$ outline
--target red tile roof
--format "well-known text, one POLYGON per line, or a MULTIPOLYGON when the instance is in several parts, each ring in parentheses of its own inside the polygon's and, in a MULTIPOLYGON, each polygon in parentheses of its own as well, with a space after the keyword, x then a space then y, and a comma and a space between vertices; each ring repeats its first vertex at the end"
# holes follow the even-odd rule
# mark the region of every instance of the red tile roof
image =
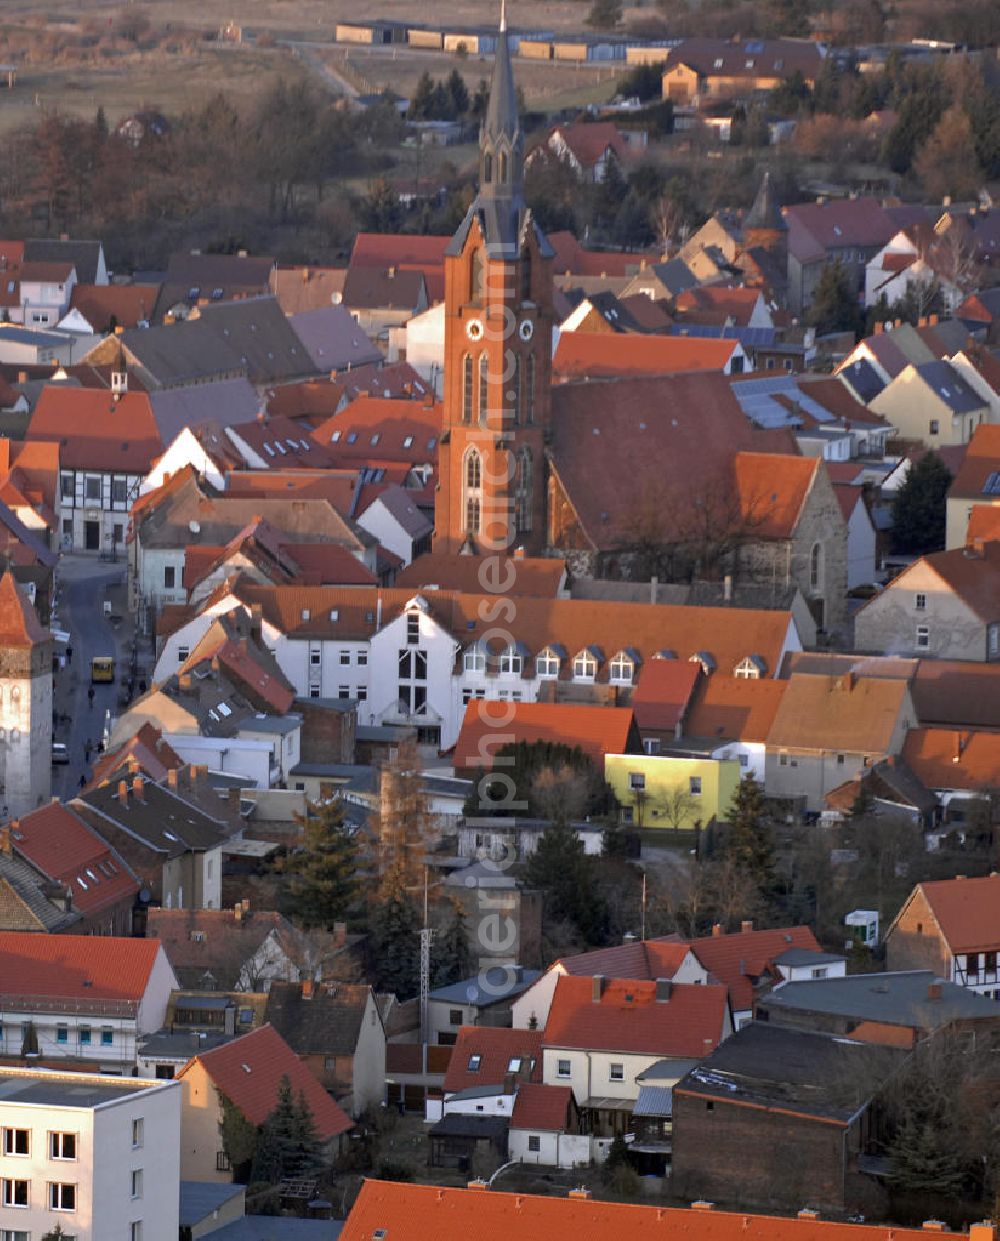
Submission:
POLYGON ((352 1128, 354 1123, 331 1097, 316 1078, 272 1026, 268 1024, 230 1042, 196 1057, 181 1070, 179 1076, 184 1077, 194 1063, 200 1063, 220 1093, 230 1100, 253 1125, 262 1125, 274 1109, 283 1077, 288 1076, 294 1096, 303 1095, 312 1114, 317 1134, 324 1142, 352 1128))
POLYGON ((650 940, 627 943, 561 958, 558 963, 569 975, 591 977, 598 974, 619 979, 635 979, 654 980, 658 978, 672 978, 688 953, 688 944, 675 935, 650 940))
POLYGON ((717 672, 701 682, 686 720, 685 731, 691 737, 762 744, 766 741, 788 682, 769 678, 753 679, 721 676, 717 672))
POLYGON ((164 450, 147 393, 129 392, 116 401, 109 391, 49 385, 43 389, 26 432, 26 439, 60 443, 60 465, 67 469, 88 469, 104 472, 116 471, 145 475, 164 450))
POLYGON ((904 742, 902 754, 905 761, 920 781, 929 789, 985 790, 1000 787, 1000 733, 940 728, 914 728, 909 731, 904 742))
POLYGON ((16 854, 24 858, 49 880, 58 883, 72 894, 73 905, 84 915, 90 916, 135 896, 139 888, 138 881, 121 858, 113 852, 103 839, 66 806, 58 802, 53 802, 11 823, 12 845, 16 854))
POLYGON ((566 571, 565 562, 556 558, 529 558, 501 557, 494 564, 494 558, 428 553, 419 557, 397 575, 395 581, 397 588, 415 590, 434 587, 477 594, 484 589, 483 573, 487 573, 487 582, 504 582, 506 595, 556 598, 566 571))
POLYGON ((794 533, 810 490, 821 467, 819 458, 784 456, 766 453, 741 452, 736 455, 734 463, 736 487, 741 512, 751 538, 788 539, 794 533))
POLYGON ((350 262, 351 266, 366 266, 382 268, 392 265, 408 265, 439 264, 443 267, 446 247, 452 239, 450 235, 382 234, 361 232, 356 235, 350 262))
POLYGON ((615 251, 587 251, 570 231, 559 231, 549 235, 548 239, 554 251, 553 270, 556 275, 567 273, 580 276, 603 277, 622 277, 635 274, 646 261, 656 261, 658 254, 615 251))
POLYGON ((487 1086, 502 1086, 512 1059, 522 1060, 522 1073, 529 1068, 526 1062, 533 1061, 533 1068, 525 1074, 526 1080, 541 1082, 543 1031, 505 1028, 465 1026, 459 1030, 444 1081, 444 1091, 449 1094, 465 1089, 487 1086), (480 1056, 478 1069, 470 1070, 469 1063, 472 1056, 480 1056))
POLYGON ((130 770, 145 772, 150 778, 159 783, 165 779, 169 770, 176 770, 183 766, 183 761, 163 738, 161 731, 147 721, 118 749, 101 754, 94 763, 91 784, 95 786, 110 778, 125 766, 130 770))
POLYGON ((544 1047, 586 1049, 681 1058, 699 1058, 723 1040, 727 1001, 725 987, 671 984, 669 998, 658 1002, 656 981, 612 979, 605 981, 599 1001, 593 999, 594 979, 563 974, 557 981, 544 1033, 544 1047))
POLYGON ((553 360, 553 377, 558 381, 588 377, 594 378, 615 376, 666 375, 697 371, 722 371, 739 345, 737 340, 616 333, 562 332, 553 360))
POLYGON ((498 702, 473 699, 468 704, 454 752, 454 763, 457 768, 491 767, 497 751, 507 744, 544 742, 579 747, 602 771, 605 754, 636 752, 640 749, 632 709, 574 704, 511 702, 498 702))
POLYGON ((559 1132, 566 1128, 573 1090, 568 1086, 548 1085, 528 1082, 520 1086, 516 1095, 510 1123, 511 1128, 559 1132))
POLYGON ((811 929, 805 925, 782 929, 754 930, 704 937, 691 941, 691 950, 709 973, 727 988, 735 1011, 744 1011, 753 1005, 753 979, 763 976, 772 962, 790 948, 798 948, 820 952, 820 947, 811 929))
POLYGON ((7 571, 0 579, 0 646, 21 649, 49 640, 50 634, 41 624, 33 606, 17 584, 12 574, 7 571))
POLYGON ((605 154, 609 148, 619 159, 624 159, 628 150, 627 145, 616 125, 611 122, 581 122, 555 126, 550 132, 549 143, 558 135, 583 168, 592 168, 605 154))
POLYGON ((756 288, 713 286, 698 286, 679 294, 673 304, 680 321, 698 324, 722 325, 731 320, 736 326, 748 326, 752 315, 763 294, 756 288))
POLYGON ((73 288, 69 309, 78 311, 91 325, 98 334, 110 331, 116 326, 132 328, 138 325, 140 321, 148 321, 152 319, 155 304, 161 288, 160 284, 92 285, 76 283, 73 288))
POLYGON ((0 931, 0 996, 19 995, 69 1001, 104 1000, 138 1003, 144 995, 160 946, 158 940, 106 936, 42 935, 33 933, 0 931))
POLYGON ((977 541, 985 543, 1000 541, 1000 507, 986 504, 974 504, 967 528, 966 541, 967 545, 975 545, 977 541))
MULTIPOLYGON (((571 504, 584 538, 599 549, 617 550, 635 539, 636 528, 648 522, 679 524, 694 507, 718 506, 718 522, 732 522, 733 459, 739 450, 795 455, 795 443, 788 432, 755 430, 737 402, 727 375, 705 372, 664 377, 566 383, 553 386, 552 455, 556 475, 571 504)), ((587 340, 623 341, 622 335, 588 335, 587 340)))
POLYGON ((683 719, 689 707, 701 670, 700 664, 676 659, 653 659, 644 669, 632 696, 632 708, 640 731, 672 731, 683 719))
POLYGON ((951 951, 960 953, 993 950, 1000 948, 1000 875, 993 874, 984 877, 951 879, 927 882, 918 885, 929 905, 951 951))
POLYGON ((312 437, 317 444, 327 448, 335 463, 396 461, 412 464, 435 463, 443 422, 443 407, 439 402, 429 405, 415 401, 406 402, 362 395, 339 413, 326 420, 313 433, 312 437))
MULTIPOLYGON (((607 1202, 595 1200, 366 1180, 341 1232, 339 1241, 370 1241, 381 1229, 390 1241, 530 1241, 605 1241, 609 1239, 661 1241, 683 1237, 688 1241, 894 1241, 927 1241, 926 1230, 844 1223, 810 1218, 782 1218, 744 1213, 607 1202)), ((964 1234, 936 1234, 959 1241, 964 1234)))

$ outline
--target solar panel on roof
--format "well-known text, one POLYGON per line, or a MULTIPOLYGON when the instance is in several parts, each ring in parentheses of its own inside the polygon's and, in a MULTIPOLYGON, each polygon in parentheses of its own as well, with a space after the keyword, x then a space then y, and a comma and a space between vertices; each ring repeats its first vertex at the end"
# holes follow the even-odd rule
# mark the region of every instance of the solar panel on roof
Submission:
POLYGON ((1000 495, 1000 472, 995 471, 990 473, 984 483, 982 491, 983 495, 1000 495))

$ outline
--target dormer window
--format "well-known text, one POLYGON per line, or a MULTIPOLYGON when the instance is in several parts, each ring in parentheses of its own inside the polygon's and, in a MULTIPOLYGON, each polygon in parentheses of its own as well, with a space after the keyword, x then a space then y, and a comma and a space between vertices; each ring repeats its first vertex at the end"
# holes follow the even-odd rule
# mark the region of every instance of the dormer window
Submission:
POLYGON ((556 653, 550 648, 546 648, 536 659, 536 675, 540 678, 554 679, 558 677, 560 668, 560 660, 556 653))
POLYGON ((703 651, 699 651, 690 656, 689 662, 700 664, 703 672, 706 676, 711 674, 716 669, 716 662, 713 656, 709 652, 703 651))
POLYGON ((593 681, 597 674, 597 662, 591 650, 586 648, 575 656, 573 663, 573 674, 575 679, 593 681))
POLYGON ((467 649, 464 654, 464 668, 465 672, 484 673, 486 670, 486 655, 484 650, 479 646, 474 646, 467 649))
POLYGON ((615 656, 610 665, 610 679, 613 683, 624 684, 631 684, 633 680, 635 667, 633 659, 626 652, 622 651, 615 656))
POLYGON ((742 679, 760 679, 765 670, 762 657, 755 655, 745 657, 734 669, 734 677, 742 679))
POLYGON ((500 654, 498 664, 498 670, 501 675, 521 675, 523 668, 523 655, 512 645, 500 654))

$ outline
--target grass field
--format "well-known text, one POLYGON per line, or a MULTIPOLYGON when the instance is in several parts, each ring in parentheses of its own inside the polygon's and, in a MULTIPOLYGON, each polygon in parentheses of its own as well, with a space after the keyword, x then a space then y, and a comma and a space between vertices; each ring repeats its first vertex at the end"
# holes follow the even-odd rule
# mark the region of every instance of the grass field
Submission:
POLYGON ((41 108, 56 109, 64 113, 92 117, 101 104, 111 124, 143 107, 156 108, 169 116, 206 102, 222 89, 239 101, 249 101, 279 75, 289 80, 308 72, 288 51, 205 47, 190 55, 171 55, 161 52, 141 53, 105 64, 27 65, 20 71, 14 91, 0 90, 0 132, 7 132, 30 121, 41 108))

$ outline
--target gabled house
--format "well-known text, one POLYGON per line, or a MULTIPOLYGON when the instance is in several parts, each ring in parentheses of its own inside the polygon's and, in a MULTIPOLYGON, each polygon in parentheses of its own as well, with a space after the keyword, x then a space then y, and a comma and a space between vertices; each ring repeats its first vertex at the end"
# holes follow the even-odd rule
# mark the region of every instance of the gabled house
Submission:
POLYGON ((876 762, 901 752, 906 734, 917 720, 906 681, 860 676, 851 671, 837 677, 795 672, 788 681, 766 740, 765 787, 769 797, 801 799, 809 811, 822 811, 827 791, 855 777, 876 762))
POLYGON ((129 1077, 135 1067, 138 1038, 162 1026, 170 993, 178 982, 160 945, 155 941, 124 937, 0 932, 0 1001, 4 1017, 0 1047, 5 1057, 20 1057, 31 1051, 45 1061, 74 1061, 74 1067, 129 1077))
POLYGON ((543 144, 527 156, 525 164, 528 168, 539 156, 555 158, 569 167, 580 180, 595 183, 603 182, 608 174, 608 167, 613 162, 621 168, 627 156, 628 142, 613 122, 585 122, 559 125, 552 128, 543 144))
POLYGON ((32 866, 48 883, 62 890, 65 909, 79 915, 72 928, 74 934, 131 935, 133 908, 139 893, 139 882, 121 857, 69 807, 57 801, 53 802, 13 821, 0 831, 13 854, 32 866))
POLYGON ((508 1135, 508 1157, 523 1163, 560 1167, 573 1167, 589 1160, 589 1137, 579 1133, 578 1111, 571 1087, 530 1082, 525 1082, 518 1089, 512 1110, 508 1135))
POLYGON ((362 984, 318 983, 307 977, 303 982, 274 980, 267 993, 266 1021, 275 1028, 326 1089, 351 1116, 358 1117, 367 1109, 379 1107, 384 1102, 386 1062, 386 1035, 376 999, 370 986, 362 984))
POLYGON ((661 95, 677 104, 704 104, 717 101, 747 100, 775 89, 793 74, 800 74, 810 86, 814 85, 824 63, 824 50, 821 45, 806 39, 757 39, 749 40, 697 37, 685 39, 669 50, 664 64, 661 95))
POLYGON ((901 438, 918 441, 931 449, 968 443, 979 425, 987 421, 990 413, 990 402, 981 392, 976 390, 950 361, 936 360, 919 365, 909 365, 882 389, 870 403, 871 410, 893 425, 901 438))
POLYGON ((676 739, 661 745, 661 752, 692 753, 702 752, 715 759, 736 759, 741 776, 749 775, 762 784, 765 778, 766 740, 785 690, 786 681, 741 675, 733 676, 713 675, 699 679, 679 734, 676 739))
POLYGON ((428 1000, 428 1041, 443 1046, 455 1045, 461 1029, 468 1027, 506 1027, 510 1025, 512 1005, 541 977, 541 971, 517 965, 505 966, 487 966, 475 976, 429 991, 428 1000))
POLYGON ((718 759, 710 755, 674 754, 605 754, 604 759, 604 774, 618 804, 620 822, 643 829, 658 828, 665 831, 697 828, 726 818, 741 779, 741 767, 735 759, 718 759))
POLYGON ((909 895, 885 934, 886 964, 889 971, 928 970, 960 987, 972 990, 995 1000, 1000 998, 1000 974, 997 969, 1000 950, 1000 876, 992 874, 986 877, 972 878, 961 877, 918 884, 909 895))
POLYGON ((936 824, 926 836, 928 847, 933 847, 951 831, 961 836, 981 832, 992 794, 1000 782, 1000 733, 983 730, 938 727, 910 729, 903 750, 903 757, 916 778, 936 799, 936 824))
POLYGON ((194 306, 256 296, 270 292, 271 278, 276 266, 275 259, 265 256, 250 256, 245 251, 237 254, 222 254, 178 251, 171 254, 156 306, 146 318, 161 322, 168 313, 179 319, 185 317, 194 306))
POLYGON ((964 457, 950 485, 946 503, 946 550, 963 549, 969 542, 970 521, 978 509, 1000 507, 1000 426, 987 424, 976 427, 964 457))
POLYGON ((59 536, 62 549, 93 551, 124 551, 130 509, 139 492, 139 486, 163 448, 147 393, 128 391, 125 371, 116 371, 115 387, 110 391, 53 385, 45 386, 30 420, 26 440, 59 444, 59 536))
MULTIPOLYGON (((247 901, 231 909, 150 909, 146 934, 162 942, 165 952, 182 984, 188 987, 207 990, 266 992, 273 981, 296 982, 311 963, 310 946, 283 915, 270 911, 251 911, 247 901)), ((320 949, 333 951, 335 936, 320 949)))
POLYGON ((401 326, 410 318, 425 311, 430 303, 425 278, 420 270, 392 264, 382 268, 371 266, 358 266, 352 262, 345 280, 343 292, 343 304, 351 313, 361 330, 374 340, 388 333, 390 328, 401 326))
POLYGON ((898 575, 879 594, 867 601, 855 616, 855 642, 858 650, 913 655, 933 658, 991 661, 1000 659, 1000 545, 990 542, 923 556, 898 575))
POLYGON ((219 907, 221 888, 221 843, 234 833, 220 814, 217 818, 196 807, 169 787, 156 784, 137 773, 129 779, 94 787, 69 803, 70 808, 120 855, 150 894, 151 900, 171 908, 210 909, 219 907))
POLYGON ((632 711, 625 707, 575 705, 537 702, 505 704, 491 711, 478 697, 469 701, 455 748, 454 765, 459 770, 492 769, 498 749, 508 745, 545 742, 579 748, 602 770, 607 755, 640 754, 642 747, 632 711))
POLYGON ((283 1079, 288 1078, 295 1099, 302 1095, 311 1113, 317 1138, 329 1156, 336 1156, 343 1136, 354 1124, 272 1026, 266 1024, 255 1031, 191 1058, 178 1075, 182 1088, 181 1135, 181 1177, 187 1180, 229 1182, 248 1172, 246 1167, 233 1167, 223 1144, 223 1106, 231 1106, 251 1125, 260 1128, 275 1109, 283 1079))
POLYGON ((629 1130, 639 1090, 638 1077, 657 1063, 672 1061, 673 1072, 662 1079, 666 1086, 674 1084, 732 1033, 732 1020, 724 987, 682 985, 664 978, 653 981, 564 975, 557 980, 543 1035, 543 1084, 570 1086, 581 1115, 581 1126, 591 1139, 590 1157, 602 1162, 614 1137, 629 1130))

